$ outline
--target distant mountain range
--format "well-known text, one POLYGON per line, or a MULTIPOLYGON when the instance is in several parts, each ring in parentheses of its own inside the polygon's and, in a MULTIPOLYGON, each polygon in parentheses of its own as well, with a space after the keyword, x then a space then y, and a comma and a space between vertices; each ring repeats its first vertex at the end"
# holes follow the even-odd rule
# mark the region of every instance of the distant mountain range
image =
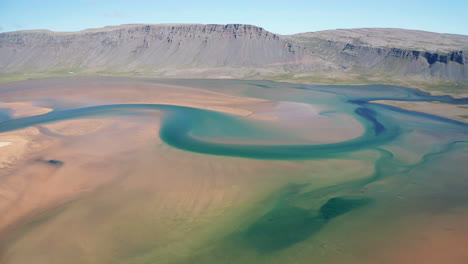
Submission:
POLYGON ((262 76, 321 76, 325 78, 352 76, 368 76, 372 78, 409 79, 429 81, 438 79, 462 82, 468 81, 468 36, 399 29, 372 28, 331 30, 290 35, 280 35, 252 25, 234 24, 224 25, 178 24, 145 25, 139 24, 112 26, 75 32, 54 32, 46 30, 35 30, 0 33, 0 74, 63 72, 86 73, 132 73, 165 77, 197 77, 246 78, 262 76))

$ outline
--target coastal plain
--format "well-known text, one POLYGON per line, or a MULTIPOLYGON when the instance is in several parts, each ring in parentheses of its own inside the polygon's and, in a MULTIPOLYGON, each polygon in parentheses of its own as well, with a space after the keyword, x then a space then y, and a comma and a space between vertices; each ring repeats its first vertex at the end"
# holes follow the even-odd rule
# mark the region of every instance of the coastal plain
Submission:
POLYGON ((349 86, 305 85, 265 81, 164 79, 84 76, 27 80, 0 84, 0 263, 254 263, 464 263, 468 258, 468 206, 466 164, 468 157, 468 125, 462 121, 464 108, 457 108, 457 120, 380 104, 381 100, 400 101, 409 99, 421 104, 435 101, 452 106, 467 105, 466 98, 439 97, 402 87, 373 85, 349 86))

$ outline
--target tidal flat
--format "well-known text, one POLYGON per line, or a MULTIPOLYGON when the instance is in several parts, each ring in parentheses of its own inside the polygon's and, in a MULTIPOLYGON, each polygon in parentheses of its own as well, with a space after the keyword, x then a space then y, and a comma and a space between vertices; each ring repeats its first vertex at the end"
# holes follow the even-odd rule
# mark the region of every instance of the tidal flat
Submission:
POLYGON ((468 238, 468 124, 437 115, 375 103, 380 100, 412 102, 438 102, 455 106, 468 104, 468 99, 434 95, 405 87, 382 85, 308 85, 265 81, 186 79, 163 79, 88 76, 38 79, 0 84, 0 263, 311 263, 466 263, 468 238))

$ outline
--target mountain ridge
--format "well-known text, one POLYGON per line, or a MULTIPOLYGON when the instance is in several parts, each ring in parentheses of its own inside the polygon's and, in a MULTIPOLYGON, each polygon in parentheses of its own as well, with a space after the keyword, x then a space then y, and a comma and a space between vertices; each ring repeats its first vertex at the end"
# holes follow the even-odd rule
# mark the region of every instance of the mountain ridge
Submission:
POLYGON ((75 32, 57 32, 45 30, 31 30, 0 33, 0 74, 66 71, 87 72, 142 72, 146 74, 170 74, 171 70, 182 75, 186 74, 190 76, 219 75, 238 78, 243 76, 284 74, 305 75, 344 76, 352 74, 371 74, 393 78, 411 78, 421 80, 433 80, 437 79, 468 82, 468 35, 445 34, 414 30, 383 28, 340 29, 285 35, 276 34, 254 25, 238 24, 126 24, 123 25, 89 29, 75 32))

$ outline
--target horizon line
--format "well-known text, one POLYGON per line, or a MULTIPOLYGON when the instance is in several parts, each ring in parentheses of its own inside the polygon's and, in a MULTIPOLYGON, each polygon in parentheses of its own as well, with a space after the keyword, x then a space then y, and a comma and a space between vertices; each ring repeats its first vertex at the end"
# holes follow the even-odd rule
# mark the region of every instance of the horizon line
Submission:
POLYGON ((34 31, 45 31, 55 33, 69 33, 71 34, 102 29, 109 28, 109 29, 113 28, 118 29, 119 27, 130 26, 139 26, 143 25, 158 26, 183 25, 200 25, 204 26, 211 25, 218 25, 222 26, 233 25, 245 25, 252 26, 263 29, 274 34, 286 36, 306 33, 310 33, 326 31, 346 30, 361 29, 394 29, 412 31, 426 32, 431 33, 449 35, 453 35, 468 36, 464 34, 456 33, 439 32, 419 29, 402 28, 392 27, 361 27, 339 28, 324 29, 320 30, 310 31, 306 31, 289 34, 283 34, 274 32, 267 29, 265 27, 247 23, 228 23, 224 24, 220 23, 128 23, 124 24, 118 24, 86 28, 78 30, 65 31, 61 31, 49 29, 42 28, 25 29, 10 31, 0 31, 0 34, 7 33, 23 32, 34 31))

